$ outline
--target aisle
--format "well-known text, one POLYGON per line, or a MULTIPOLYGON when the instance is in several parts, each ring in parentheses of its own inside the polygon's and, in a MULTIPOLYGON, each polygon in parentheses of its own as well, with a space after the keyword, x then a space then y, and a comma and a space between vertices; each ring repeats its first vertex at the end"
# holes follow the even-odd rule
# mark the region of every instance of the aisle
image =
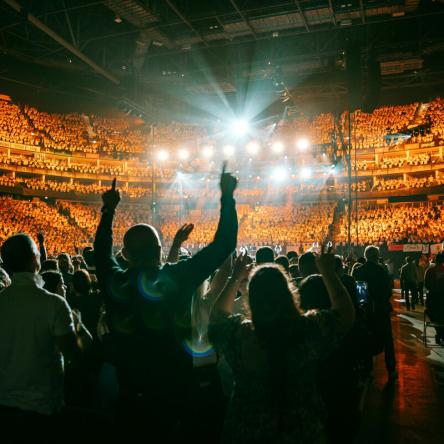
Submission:
MULTIPOLYGON (((395 295, 395 311, 392 318, 399 377, 397 382, 390 387, 386 384, 387 380, 383 355, 378 356, 375 363, 374 378, 369 385, 365 403, 362 425, 357 444, 383 444, 387 443, 412 444, 420 443, 435 444, 444 444, 444 348, 425 348, 422 343, 423 317, 422 307, 417 308, 415 312, 407 312, 395 295)), ((429 341, 433 342, 434 330, 428 331, 429 341)))

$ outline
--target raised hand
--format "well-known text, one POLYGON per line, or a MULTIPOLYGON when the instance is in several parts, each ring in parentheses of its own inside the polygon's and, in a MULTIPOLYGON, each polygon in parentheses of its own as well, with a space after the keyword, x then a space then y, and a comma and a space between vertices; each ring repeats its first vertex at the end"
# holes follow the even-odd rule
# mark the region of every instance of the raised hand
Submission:
POLYGON ((323 242, 321 245, 321 252, 316 257, 316 264, 318 269, 322 275, 335 273, 335 260, 333 244, 330 242, 323 242))
POLYGON ((236 187, 238 182, 237 178, 230 173, 226 172, 227 163, 226 160, 223 164, 221 176, 220 181, 220 188, 223 196, 232 196, 236 187))
POLYGON ((246 251, 245 251, 239 255, 236 260, 234 264, 232 278, 241 281, 247 277, 251 269, 253 261, 246 251))
POLYGON ((114 210, 116 208, 120 201, 121 197, 120 198, 120 193, 116 188, 116 178, 114 178, 112 184, 111 189, 108 190, 102 195, 102 199, 104 207, 114 210))
POLYGON ((185 224, 181 227, 178 230, 175 235, 173 242, 173 244, 179 246, 187 240, 188 240, 189 236, 193 230, 194 229, 194 225, 190 223, 191 224, 185 224))
POLYGON ((37 239, 39 243, 39 244, 43 244, 44 242, 44 234, 41 230, 37 235, 37 239))

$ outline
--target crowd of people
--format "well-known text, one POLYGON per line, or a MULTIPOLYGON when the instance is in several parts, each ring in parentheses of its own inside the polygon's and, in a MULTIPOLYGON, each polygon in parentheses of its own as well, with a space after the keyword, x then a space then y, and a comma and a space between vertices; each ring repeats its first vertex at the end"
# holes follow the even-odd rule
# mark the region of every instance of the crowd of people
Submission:
MULTIPOLYGON (((156 230, 147 223, 148 213, 119 205, 121 197, 115 181, 102 195, 102 210, 63 200, 54 204, 1 197, 4 216, 0 225, 0 334, 3 340, 0 350, 0 409, 5 443, 56 443, 62 434, 66 442, 77 442, 80 436, 112 442, 134 442, 142 437, 153 442, 238 443, 304 443, 352 444, 360 427, 364 388, 371 376, 373 356, 384 352, 388 386, 395 386, 399 374, 391 324, 392 277, 380 257, 379 238, 370 236, 363 259, 345 258, 335 255, 328 240, 333 238, 334 204, 274 208, 265 206, 250 212, 246 205, 236 209, 235 194, 237 179, 223 169, 220 180, 220 212, 213 211, 214 222, 202 231, 213 231, 194 255, 184 248, 200 230, 201 220, 168 229, 173 240, 165 251, 156 230), (278 254, 265 244, 253 254, 242 247, 242 236, 260 236, 263 228, 272 241, 321 241, 318 247, 278 254), (272 232, 280 226, 284 229, 279 236, 272 232), (83 236, 88 242, 79 244, 83 236)), ((430 318, 440 321, 444 319, 443 277, 444 255, 439 253, 431 264, 424 256, 417 264, 408 257, 401 271, 401 287, 409 310, 416 303, 425 303, 430 318), (428 290, 426 300, 420 288, 428 290)), ((407 232, 426 235, 429 227, 439 228, 443 209, 441 205, 409 205, 368 208, 362 220, 369 234, 377 226, 388 235, 402 239, 400 231, 391 228, 389 221, 400 219, 407 232)), ((436 340, 442 344, 444 332, 438 329, 436 340)))
MULTIPOLYGON (((363 388, 371 373, 373 355, 385 352, 388 384, 395 385, 398 375, 390 321, 391 278, 380 262, 378 247, 368 246, 363 263, 335 256, 329 243, 322 243, 318 252, 308 251, 299 256, 294 250, 278 257, 269 246, 258 248, 253 258, 239 246, 238 235, 250 217, 243 207, 239 219, 234 198, 238 180, 223 169, 220 181, 221 194, 219 220, 207 245, 191 256, 183 247, 199 227, 188 223, 177 229, 170 247, 163 255, 158 232, 145 222, 145 214, 133 215, 123 230, 118 227, 133 209, 120 210, 121 197, 115 181, 102 196, 102 210, 95 212, 68 201, 52 205, 3 198, 14 227, 0 239, 2 264, 0 302, 0 333, 4 341, 0 351, 0 410, 4 423, 3 436, 6 443, 21 442, 55 443, 63 432, 65 442, 77 441, 79 435, 111 442, 134 442, 142 437, 154 442, 182 442, 189 439, 197 443, 352 443, 359 428, 363 388), (70 255, 66 251, 69 235, 58 226, 76 221, 79 232, 88 231, 92 220, 95 225, 94 243, 70 255), (366 298, 359 296, 355 279, 367 284, 366 298), (115 240, 123 234, 123 247, 115 250, 115 240), (30 220, 41 222, 37 235, 30 220), (67 433, 70 424, 75 426, 75 433, 67 433), (51 240, 57 248, 53 251, 47 243, 51 240)), ((325 220, 332 218, 333 206, 326 203, 319 213, 308 207, 280 209, 267 208, 256 210, 258 223, 282 223, 292 216, 314 226, 308 235, 321 240, 331 237, 325 220)), ((307 236, 302 223, 286 236, 307 236)))
MULTIPOLYGON (((379 245, 393 243, 423 243, 430 244, 439 243, 444 240, 444 229, 442 224, 444 213, 444 207, 439 203, 410 203, 406 204, 366 205, 358 205, 358 220, 353 216, 351 227, 352 239, 356 239, 356 223, 358 227, 359 245, 375 244, 379 245)), ((337 225, 337 233, 336 238, 337 242, 345 244, 347 240, 347 232, 346 215, 344 215, 337 225)))
MULTIPOLYGON (((69 154, 87 154, 96 153, 117 158, 137 158, 146 159, 147 149, 157 146, 176 148, 182 145, 201 146, 210 141, 210 132, 216 130, 195 124, 179 122, 159 123, 148 123, 127 116, 107 117, 72 113, 64 115, 44 112, 27 105, 21 106, 5 100, 0 100, 0 140, 22 144, 39 146, 43 151, 63 152, 69 154)), ((386 106, 375 109, 372 113, 366 113, 360 110, 353 111, 351 120, 353 127, 353 144, 356 150, 397 145, 406 140, 413 142, 443 141, 442 117, 444 113, 444 100, 439 97, 427 104, 412 103, 408 105, 386 106), (427 122, 427 131, 415 132, 415 128, 423 126, 427 122), (399 134, 405 135, 399 138, 387 136, 399 134)), ((295 134, 307 138, 313 145, 331 147, 333 143, 341 150, 348 127, 348 115, 344 112, 337 120, 331 112, 312 116, 301 114, 287 119, 278 125, 274 137, 294 143, 295 134), (339 127, 342 137, 333 136, 339 127)), ((416 160, 411 160, 413 165, 426 163, 425 155, 416 160)), ((389 168, 391 163, 389 159, 382 164, 389 168)), ((397 164, 411 163, 399 160, 397 164)))
MULTIPOLYGON (((338 213, 336 202, 324 203, 298 203, 274 205, 266 204, 253 205, 243 204, 238 206, 239 224, 238 243, 253 250, 264 245, 272 245, 275 250, 284 250, 297 238, 299 250, 309 248, 315 239, 331 234, 334 241, 339 245, 346 245, 348 238, 346 209, 338 213)), ((65 251, 72 253, 88 244, 94 236, 94 232, 100 218, 99 204, 74 202, 66 200, 58 200, 53 203, 47 200, 17 200, 5 195, 1 200, 7 214, 0 223, 1 236, 0 241, 19 228, 28 226, 33 234, 37 233, 53 221, 60 232, 64 231, 68 234, 47 238, 47 246, 51 252, 56 251, 61 241, 65 251), (42 221, 37 214, 45 215, 42 221)), ((358 207, 358 245, 386 245, 392 243, 435 244, 444 241, 444 230, 441 223, 444 219, 443 208, 440 203, 405 203, 377 205, 361 203, 358 207)), ((205 208, 179 210, 174 206, 160 206, 160 214, 156 216, 155 224, 158 228, 165 245, 169 246, 173 243, 175 234, 183 222, 192 223, 195 227, 184 246, 191 251, 196 251, 210 242, 217 224, 217 210, 205 208)), ((125 230, 130 226, 137 223, 153 221, 150 204, 138 205, 124 204, 115 221, 115 244, 121 247, 125 230)), ((351 228, 352 242, 356 243, 356 224, 354 208, 351 228)), ((205 199, 212 199, 208 193, 205 199)))

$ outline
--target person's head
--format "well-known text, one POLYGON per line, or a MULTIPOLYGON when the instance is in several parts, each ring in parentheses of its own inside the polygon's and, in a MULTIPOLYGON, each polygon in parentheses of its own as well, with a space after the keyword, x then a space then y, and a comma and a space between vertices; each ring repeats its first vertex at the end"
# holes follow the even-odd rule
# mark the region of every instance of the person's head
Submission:
POLYGON ((44 285, 43 288, 50 292, 58 295, 62 297, 66 297, 66 287, 64 283, 63 276, 60 272, 51 270, 40 273, 44 281, 44 285))
POLYGON ((256 252, 256 264, 260 265, 261 264, 274 262, 274 252, 272 248, 268 246, 264 246, 259 248, 256 252))
POLYGON ((94 251, 92 247, 88 246, 83 249, 82 255, 88 267, 93 267, 95 266, 94 251))
POLYGON ((57 260, 55 259, 47 259, 41 263, 41 273, 42 273, 46 271, 59 271, 59 264, 57 260))
POLYGON ((302 310, 306 311, 314 309, 330 309, 331 304, 327 289, 321 275, 317 274, 315 275, 311 275, 302 280, 299 286, 300 306, 302 310))
POLYGON ((299 264, 299 270, 302 277, 304 278, 310 275, 314 274, 318 274, 319 272, 316 265, 315 254, 312 252, 306 252, 300 256, 298 264, 299 264))
POLYGON ((279 255, 275 260, 275 263, 281 266, 287 271, 289 270, 289 261, 287 257, 283 255, 279 255))
POLYGON ((71 272, 73 267, 72 264, 70 255, 67 253, 60 253, 57 258, 59 266, 59 268, 62 273, 66 273, 71 272))
POLYGON ((85 295, 90 293, 91 288, 91 279, 90 275, 88 271, 83 269, 81 269, 74 272, 72 280, 72 289, 75 294, 85 295))
POLYGON ((411 263, 413 260, 414 259, 410 256, 406 256, 405 258, 405 262, 407 263, 411 263))
POLYGON ((298 255, 296 251, 295 251, 292 250, 287 252, 287 257, 290 263, 292 262, 296 262, 298 258, 298 255))
POLYGON ((378 263, 379 259, 379 248, 373 245, 372 245, 365 247, 364 255, 367 262, 378 263))
POLYGON ((143 266, 157 266, 160 264, 161 256, 161 245, 159 236, 155 228, 147 224, 137 224, 128 229, 124 236, 123 241, 124 246, 122 250, 123 257, 128 261, 130 267, 143 266))
POLYGON ((4 269, 0 267, 0 291, 9 286, 11 283, 10 277, 4 269))
POLYGON ((295 264, 293 264, 289 266, 289 274, 292 280, 294 281, 298 278, 300 277, 299 266, 295 264))
POLYGON ((285 274, 284 270, 278 265, 274 264, 264 264, 264 265, 254 268, 249 280, 248 288, 249 304, 252 316, 252 320, 256 327, 262 325, 269 325, 277 323, 281 320, 297 315, 298 313, 288 279, 285 274))
POLYGON ((438 252, 435 258, 435 262, 438 266, 439 265, 444 263, 444 252, 440 252, 439 254, 438 252))
POLYGON ((341 256, 337 255, 335 255, 335 271, 336 271, 338 275, 342 275, 344 272, 344 266, 343 261, 341 256))
POLYGON ((24 272, 30 272, 35 273, 39 271, 40 267, 40 255, 37 247, 33 239, 28 235, 23 233, 19 233, 8 238, 2 245, 0 251, 4 267, 10 275, 15 273, 24 272))

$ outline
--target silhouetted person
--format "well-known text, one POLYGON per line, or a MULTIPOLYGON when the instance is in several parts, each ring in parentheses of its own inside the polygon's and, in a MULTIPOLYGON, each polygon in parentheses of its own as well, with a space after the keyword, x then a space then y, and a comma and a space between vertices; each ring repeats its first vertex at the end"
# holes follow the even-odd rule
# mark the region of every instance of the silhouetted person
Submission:
POLYGON ((248 292, 251 321, 245 319, 241 316, 232 314, 233 304, 240 283, 249 271, 244 257, 240 256, 235 265, 232 278, 218 298, 210 320, 209 336, 216 349, 224 354, 233 372, 235 383, 225 423, 222 443, 285 443, 296 442, 302 444, 325 442, 320 399, 316 380, 318 365, 328 351, 332 349, 338 335, 347 332, 354 320, 354 311, 348 294, 335 273, 333 255, 323 253, 317 259, 331 302, 331 310, 324 310, 310 316, 302 316, 297 309, 287 278, 278 265, 266 264, 255 268, 249 279, 248 292))
POLYGON ((288 272, 289 270, 289 262, 287 257, 283 255, 279 255, 275 260, 275 263, 283 267, 284 270, 288 272))
POLYGON ((371 320, 372 326, 377 332, 383 346, 385 357, 385 362, 390 382, 397 378, 396 366, 396 362, 390 314, 392 310, 390 299, 392 294, 391 279, 386 269, 379 264, 379 249, 375 246, 368 246, 365 250, 365 256, 366 262, 357 268, 354 268, 353 277, 358 281, 362 281, 367 283, 368 290, 369 304, 371 308, 371 320))
POLYGON ((44 284, 43 288, 51 293, 56 294, 64 298, 66 297, 66 287, 64 283, 62 274, 60 272, 51 270, 41 273, 41 277, 43 278, 44 284))
POLYGON ((5 266, 12 277, 12 284, 0 293, 0 415, 2 422, 2 443, 12 439, 16 442, 52 442, 56 433, 56 417, 63 404, 63 366, 60 352, 64 354, 66 362, 76 356, 78 349, 71 310, 63 298, 47 291, 43 287, 44 281, 38 273, 40 266, 40 255, 35 243, 27 234, 17 234, 7 239, 1 247, 1 255, 5 266))
POLYGON ((410 306, 414 311, 415 305, 418 301, 418 270, 417 266, 415 262, 411 256, 407 256, 405 259, 405 264, 401 267, 400 274, 400 280, 401 290, 404 295, 407 310, 410 310, 410 306))
POLYGON ((237 182, 235 178, 223 170, 220 183, 222 194, 220 220, 213 242, 189 259, 161 266, 161 246, 158 234, 154 228, 145 224, 133 225, 124 235, 122 253, 130 267, 123 271, 112 255, 112 226, 115 210, 120 200, 120 194, 115 188, 115 180, 112 189, 103 194, 102 217, 98 228, 94 245, 96 270, 99 281, 104 290, 108 322, 113 336, 113 344, 120 388, 120 413, 117 418, 123 422, 122 429, 127 440, 129 433, 134 439, 142 434, 149 439, 157 439, 159 434, 166 440, 183 439, 187 436, 194 440, 198 419, 193 416, 193 408, 197 407, 200 387, 195 387, 193 379, 193 362, 183 340, 191 335, 190 307, 192 296, 201 283, 217 269, 236 247, 237 233, 237 217, 233 195, 237 182))
POLYGON ((273 263, 274 261, 274 252, 272 248, 268 246, 264 246, 259 248, 256 252, 256 257, 255 255, 256 260, 256 264, 261 265, 259 264, 269 263, 273 263))
MULTIPOLYGON (((444 324, 444 253, 441 252, 436 255, 435 264, 428 269, 425 274, 425 287, 428 291, 426 302, 426 312, 432 322, 444 324)), ((444 327, 436 327, 436 343, 440 345, 444 344, 444 327)))
POLYGON ((299 263, 298 261, 299 271, 300 273, 302 278, 304 278, 313 274, 317 274, 320 272, 319 271, 316 264, 316 257, 314 253, 312 252, 306 252, 299 257, 299 263))

